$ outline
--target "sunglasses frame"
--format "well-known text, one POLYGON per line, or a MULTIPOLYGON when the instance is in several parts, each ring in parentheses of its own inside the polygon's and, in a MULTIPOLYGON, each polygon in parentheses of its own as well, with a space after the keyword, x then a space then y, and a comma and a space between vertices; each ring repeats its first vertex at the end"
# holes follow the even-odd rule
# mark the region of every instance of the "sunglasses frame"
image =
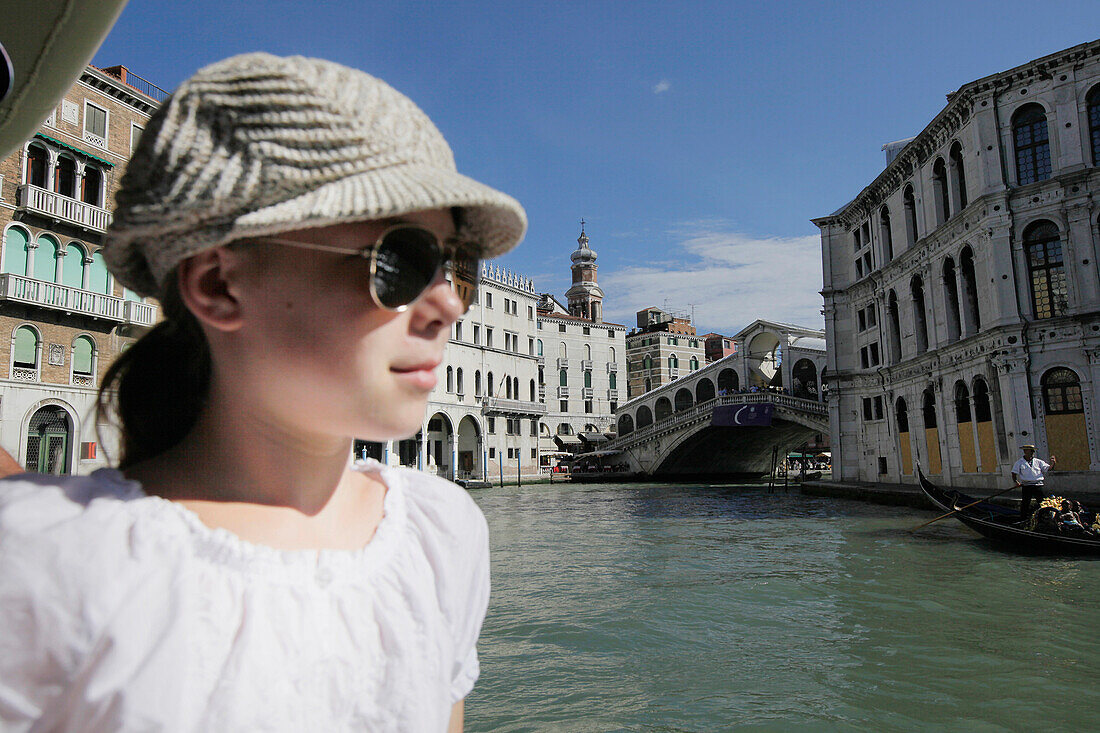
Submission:
MULTIPOLYGON (((417 302, 430 288, 441 270, 454 271, 455 253, 465 248, 456 238, 448 239, 445 245, 436 234, 425 227, 414 224, 400 223, 386 228, 373 243, 358 249, 349 249, 328 245, 291 240, 274 237, 260 237, 255 241, 318 251, 363 257, 369 261, 369 290, 372 300, 377 307, 390 312, 401 313, 417 302), (423 289, 409 303, 390 308, 381 301, 376 289, 377 254, 386 237, 395 232, 404 229, 412 229, 427 233, 432 239, 439 254, 439 261, 430 279, 423 289)), ((473 279, 467 286, 474 292, 480 279, 480 257, 474 257, 475 263, 473 279)), ((468 311, 473 302, 472 295, 469 302, 463 297, 452 273, 451 287, 463 302, 464 312, 468 311)))

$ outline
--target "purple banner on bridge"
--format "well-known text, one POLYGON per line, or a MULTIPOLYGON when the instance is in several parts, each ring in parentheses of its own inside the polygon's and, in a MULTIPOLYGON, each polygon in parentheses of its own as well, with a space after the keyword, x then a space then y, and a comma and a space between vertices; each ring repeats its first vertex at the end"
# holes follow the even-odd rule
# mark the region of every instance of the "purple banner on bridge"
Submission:
POLYGON ((722 405, 714 407, 712 414, 712 426, 771 426, 774 409, 774 404, 770 403, 722 405))

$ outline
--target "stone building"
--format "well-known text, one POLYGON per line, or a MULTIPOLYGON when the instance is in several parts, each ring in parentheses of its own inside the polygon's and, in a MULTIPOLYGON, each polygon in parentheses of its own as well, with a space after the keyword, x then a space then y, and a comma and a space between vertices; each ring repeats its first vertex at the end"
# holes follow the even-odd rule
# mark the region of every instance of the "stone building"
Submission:
POLYGON ((708 363, 727 357, 736 353, 736 343, 734 338, 711 332, 700 336, 704 343, 705 361, 708 363))
POLYGON ((542 294, 537 308, 538 332, 536 351, 539 357, 539 385, 544 390, 547 412, 541 432, 546 452, 579 443, 579 433, 600 434, 615 431, 614 414, 620 401, 625 399, 622 382, 626 374, 626 326, 604 321, 602 305, 604 294, 597 283, 596 252, 591 249, 582 223, 577 249, 571 254, 572 286, 567 292, 567 308, 549 294, 542 294))
POLYGON ((838 479, 913 481, 916 461, 936 482, 991 490, 1003 487, 1022 443, 1035 443, 1042 457, 1054 452, 1058 459, 1056 486, 1070 490, 1094 483, 1100 466, 1097 389, 1100 378, 1100 278, 1097 273, 1100 231, 1100 118, 1100 41, 1083 44, 967 84, 948 96, 946 107, 913 139, 886 146, 887 168, 850 202, 832 214, 813 221, 821 230, 828 357, 830 419, 834 474, 838 479))
POLYGON ((117 353, 158 319, 158 307, 121 287, 107 271, 100 250, 117 186, 132 150, 149 117, 167 93, 122 67, 98 69, 89 65, 32 138, 0 163, 0 230, 3 242, 0 263, 0 358, 9 364, 0 380, 0 444, 28 470, 55 473, 86 473, 106 464, 115 441, 110 430, 97 430, 94 412, 96 389, 117 353))
POLYGON ((634 398, 700 368, 706 360, 704 339, 696 335, 696 330, 689 317, 668 313, 655 307, 650 307, 637 312, 637 327, 626 336, 628 380, 628 398, 634 398))

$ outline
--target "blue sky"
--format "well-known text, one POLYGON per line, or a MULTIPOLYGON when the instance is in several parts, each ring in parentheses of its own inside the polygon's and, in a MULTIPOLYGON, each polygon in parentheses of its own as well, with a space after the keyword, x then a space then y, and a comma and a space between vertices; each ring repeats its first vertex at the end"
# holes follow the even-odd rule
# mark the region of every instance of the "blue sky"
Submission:
POLYGON ((650 304, 694 312, 700 329, 733 333, 758 317, 820 326, 820 244, 810 219, 830 213, 858 193, 885 165, 881 144, 916 134, 945 104, 945 94, 970 81, 1100 36, 1100 3, 1096 2, 636 2, 366 2, 358 0, 238 2, 132 0, 92 62, 99 66, 121 64, 169 91, 198 67, 230 55, 254 50, 324 57, 365 70, 410 96, 433 118, 455 151, 459 170, 516 196, 527 209, 531 227, 524 243, 500 264, 534 278, 539 289, 562 296, 569 283, 569 261, 583 216, 598 262, 607 319, 631 325, 635 311, 650 304))

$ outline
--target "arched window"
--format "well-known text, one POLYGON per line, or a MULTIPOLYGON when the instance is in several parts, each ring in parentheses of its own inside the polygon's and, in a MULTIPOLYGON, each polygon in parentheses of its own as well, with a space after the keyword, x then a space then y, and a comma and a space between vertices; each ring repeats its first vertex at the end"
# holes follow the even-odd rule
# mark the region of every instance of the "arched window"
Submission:
POLYGON ((1013 115, 1012 124, 1016 164, 1017 184, 1023 185, 1048 179, 1051 173, 1051 163, 1046 115, 1044 109, 1039 104, 1028 104, 1021 108, 1013 115))
POLYGON ((71 198, 76 198, 76 165, 74 160, 67 155, 61 155, 58 159, 55 171, 54 186, 54 190, 61 195, 71 198))
POLYGON ((559 372, 559 386, 568 386, 568 373, 566 369, 561 369, 559 372))
POLYGON ((962 151, 962 147, 960 143, 956 141, 951 147, 949 155, 952 178, 957 198, 959 210, 965 209, 968 203, 968 197, 966 187, 966 182, 962 151))
POLYGON ((963 291, 961 299, 964 306, 964 316, 965 328, 967 335, 973 335, 979 332, 981 324, 977 292, 976 276, 973 252, 968 245, 962 251, 960 255, 960 268, 962 276, 962 283, 963 291))
POLYGON ((616 352, 615 347, 609 347, 609 361, 612 365, 616 364, 616 352))
POLYGON ((1075 372, 1067 368, 1054 368, 1045 373, 1042 378, 1042 393, 1045 412, 1049 415, 1083 413, 1083 403, 1081 390, 1078 378, 1075 372))
POLYGON ((909 475, 913 474, 912 445, 909 433, 910 429, 908 419, 906 400, 900 397, 895 402, 895 416, 898 435, 899 457, 902 474, 909 475))
POLYGON ((887 310, 888 318, 888 335, 890 346, 890 352, 889 356, 891 365, 896 364, 900 361, 902 356, 901 341, 900 315, 897 295, 894 290, 889 290, 887 310))
POLYGON ((449 365, 446 370, 446 391, 450 393, 454 391, 454 379, 453 368, 449 365))
POLYGON ((633 418, 628 414, 623 414, 618 421, 618 432, 619 436, 623 436, 628 435, 634 431, 633 418))
POLYGON ((42 188, 46 188, 49 156, 45 148, 37 144, 33 144, 28 147, 27 170, 27 183, 42 188))
POLYGON ((934 395, 931 389, 927 389, 923 391, 922 400, 922 412, 924 423, 925 430, 937 427, 937 419, 936 415, 934 395))
POLYGON ((988 388, 984 379, 979 377, 974 380, 973 386, 974 390, 974 417, 977 422, 991 422, 992 418, 988 388))
POLYGON ((693 406, 693 397, 691 391, 686 388, 681 388, 676 393, 674 400, 674 407, 676 412, 680 412, 690 408, 693 406))
POLYGON ((609 382, 609 389, 617 389, 617 373, 613 371, 608 374, 609 382))
POLYGON ((464 394, 464 387, 463 370, 460 366, 456 371, 456 391, 459 395, 464 394))
POLYGON ((591 360, 591 348, 590 344, 585 344, 584 347, 585 360, 591 360))
POLYGON ((636 426, 638 430, 653 423, 653 417, 650 408, 646 406, 643 406, 638 409, 636 417, 636 426))
POLYGON ((60 246, 55 238, 41 234, 38 238, 38 246, 34 256, 34 272, 33 277, 38 280, 50 282, 55 282, 58 254, 60 246))
POLYGON ((531 379, 529 386, 529 401, 534 402, 536 401, 536 385, 535 380, 531 379))
POLYGON ((913 247, 919 235, 915 197, 912 185, 907 185, 903 192, 904 213, 906 237, 906 247, 913 247))
POLYGON ((960 338, 961 330, 959 296, 955 265, 953 259, 949 257, 944 260, 942 273, 944 285, 944 296, 947 307, 946 319, 948 330, 948 342, 954 342, 960 338))
POLYGON ((696 403, 701 403, 709 401, 715 398, 715 389, 714 385, 709 379, 704 377, 697 382, 695 392, 695 399, 696 403))
POLYGON ((883 206, 880 211, 880 239, 882 243, 884 262, 887 263, 893 259, 893 252, 892 235, 890 215, 888 207, 883 206))
POLYGON ((100 195, 102 188, 103 177, 98 168, 88 165, 85 169, 84 176, 81 185, 81 200, 85 203, 95 206, 102 206, 100 195))
POLYGON ((585 370, 583 378, 584 388, 592 388, 592 370, 585 370))
POLYGON ((482 394, 482 376, 480 370, 475 370, 475 397, 480 397, 482 394))
POLYGON ((739 378, 736 372, 732 369, 723 369, 719 374, 717 378, 717 387, 720 393, 734 393, 738 391, 739 387, 739 378))
POLYGON ((920 276, 914 276, 911 280, 910 286, 914 312, 914 326, 917 343, 917 353, 921 354, 926 352, 928 348, 927 316, 923 286, 923 282, 920 276))
POLYGON ((520 400, 519 381, 518 377, 512 377, 512 391, 515 399, 520 400))
POLYGON ((646 377, 644 381, 644 388, 645 392, 651 391, 652 387, 652 382, 650 377, 646 377))
POLYGON ((4 233, 3 258, 3 272, 23 276, 27 275, 28 247, 29 237, 26 231, 18 227, 13 226, 4 233))
POLYGON ((486 385, 487 397, 494 397, 494 380, 492 371, 487 373, 486 385))
POLYGON ((643 359, 643 370, 651 370, 653 367, 653 361, 651 355, 646 355, 643 359))
POLYGON ((75 242, 71 242, 67 245, 66 254, 63 260, 62 283, 67 286, 79 289, 83 287, 83 278, 85 254, 84 249, 75 242))
POLYGON ((557 433, 560 435, 572 435, 573 431, 572 427, 567 423, 560 423, 557 429, 557 433))
POLYGON ((506 399, 513 399, 514 392, 513 391, 513 384, 511 379, 506 376, 503 380, 505 384, 505 395, 506 399))
POLYGON ((559 347, 559 358, 567 358, 567 347, 564 342, 560 342, 559 347))
POLYGON ((895 410, 898 432, 902 434, 909 432, 909 426, 907 414, 907 407, 904 398, 899 397, 896 402, 895 410))
POLYGON ((969 391, 965 383, 961 381, 957 381, 955 387, 954 403, 957 423, 967 423, 971 422, 971 412, 969 391))
POLYGON ((21 326, 14 331, 12 349, 12 378, 18 380, 33 381, 37 380, 37 374, 40 364, 41 347, 38 332, 30 326, 21 326))
POLYGON ((73 382, 87 386, 94 384, 94 380, 96 361, 96 351, 95 344, 92 338, 83 334, 75 339, 72 346, 72 362, 73 382))
POLYGON ((1100 166, 1100 84, 1089 92, 1087 99, 1088 120, 1092 153, 1092 161, 1094 166, 1100 166))
POLYGON ((659 422, 671 416, 672 412, 672 402, 666 397, 661 397, 656 400, 654 411, 654 419, 659 422))
POLYGON ((678 369, 678 359, 675 354, 671 354, 668 358, 668 365, 669 369, 678 369))
POLYGON ((948 220, 951 214, 946 165, 942 157, 935 160, 932 173, 933 194, 937 224, 942 224, 948 220))
POLYGON ((540 338, 537 342, 537 356, 544 356, 543 347, 543 343, 540 338))
POLYGON ((48 406, 40 409, 32 416, 28 426, 27 451, 25 465, 29 471, 57 475, 68 473, 70 469, 69 462, 69 450, 72 438, 72 424, 68 416, 62 408, 55 406, 48 406))
POLYGON ((693 371, 698 370, 699 366, 699 362, 697 357, 693 355, 690 360, 690 370, 693 371))
POLYGON ((1031 225, 1024 231, 1024 248, 1028 266, 1034 318, 1039 319, 1055 317, 1065 314, 1068 305, 1066 280, 1059 231, 1054 222, 1042 221, 1031 225))

